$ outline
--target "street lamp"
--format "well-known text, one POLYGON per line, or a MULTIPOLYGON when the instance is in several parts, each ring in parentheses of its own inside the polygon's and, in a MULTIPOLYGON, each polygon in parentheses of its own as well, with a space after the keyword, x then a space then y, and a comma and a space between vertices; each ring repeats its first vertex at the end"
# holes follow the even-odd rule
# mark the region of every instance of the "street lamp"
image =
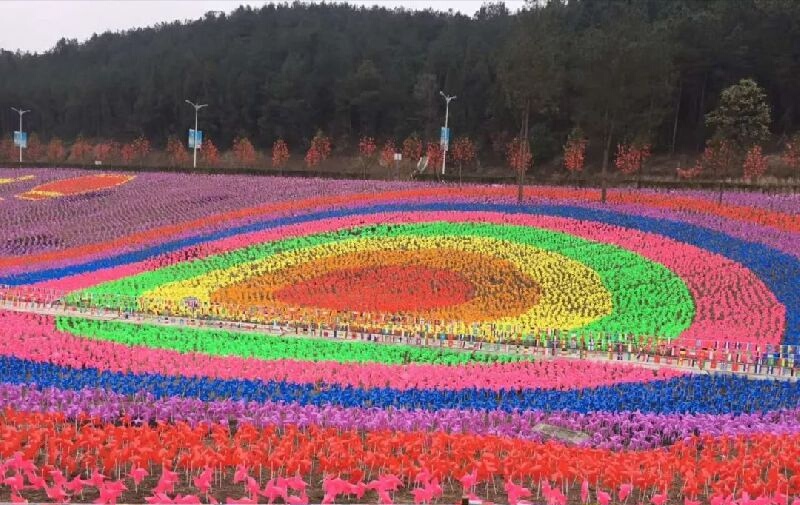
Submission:
POLYGON ((187 99, 185 102, 189 104, 194 108, 195 112, 195 123, 193 143, 193 168, 196 168, 197 158, 197 150, 198 146, 197 143, 198 133, 197 135, 198 127, 198 111, 203 108, 208 106, 205 104, 196 104, 187 99))
POLYGON ((448 149, 449 139, 448 121, 449 117, 449 105, 450 101, 456 99, 456 96, 447 96, 444 92, 440 90, 440 95, 445 99, 446 103, 446 111, 445 118, 443 135, 441 140, 443 145, 442 146, 443 151, 442 156, 442 170, 441 172, 444 176, 446 168, 446 154, 448 149), (443 137, 446 133, 447 138, 443 137))
MULTIPOLYGON (((19 114, 19 128, 20 136, 22 135, 22 118, 24 114, 30 112, 30 110, 24 110, 11 107, 11 109, 19 114)), ((20 137, 19 147, 19 162, 22 163, 22 143, 20 137)))

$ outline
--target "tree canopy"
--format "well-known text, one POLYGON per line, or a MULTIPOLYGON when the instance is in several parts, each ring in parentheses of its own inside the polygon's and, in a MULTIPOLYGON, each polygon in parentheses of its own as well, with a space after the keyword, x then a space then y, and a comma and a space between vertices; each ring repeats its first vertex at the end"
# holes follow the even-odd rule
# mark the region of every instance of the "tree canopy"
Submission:
POLYGON ((610 145, 643 137, 657 149, 700 149, 712 132, 704 117, 719 104, 722 90, 744 78, 753 78, 764 90, 773 109, 768 127, 777 135, 790 134, 800 126, 800 62, 795 41, 800 40, 800 3, 792 0, 607 0, 534 1, 519 13, 511 13, 501 4, 487 4, 474 16, 440 12, 358 8, 339 4, 286 4, 240 8, 228 15, 210 13, 198 20, 98 35, 83 43, 64 39, 44 54, 0 53, 0 133, 8 137, 18 124, 9 106, 31 109, 25 128, 44 139, 107 138, 125 142, 143 136, 162 148, 170 135, 183 139, 195 113, 183 99, 210 104, 200 114, 200 127, 219 147, 229 148, 237 137, 248 137, 258 149, 269 149, 279 137, 293 146, 307 146, 318 130, 330 135, 335 149, 356 152, 361 136, 400 141, 415 132, 423 140, 435 139, 445 109, 438 90, 460 97, 451 106, 450 124, 454 137, 469 135, 481 151, 502 154, 507 143, 519 134, 523 116, 531 116, 528 136, 537 160, 558 155, 570 131, 577 126, 587 133, 590 149, 607 160, 610 145))

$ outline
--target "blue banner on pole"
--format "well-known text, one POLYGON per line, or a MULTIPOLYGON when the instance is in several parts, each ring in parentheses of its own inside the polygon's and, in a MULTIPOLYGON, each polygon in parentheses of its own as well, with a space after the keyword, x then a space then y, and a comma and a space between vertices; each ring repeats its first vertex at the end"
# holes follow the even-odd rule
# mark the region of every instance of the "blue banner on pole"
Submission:
POLYGON ((14 144, 16 147, 20 147, 24 149, 27 148, 27 133, 22 131, 14 131, 13 140, 14 138, 14 144))
POLYGON ((449 142, 450 133, 450 129, 448 128, 442 127, 441 130, 441 134, 440 141, 443 145, 447 145, 449 142))
POLYGON ((201 149, 203 138, 203 132, 200 130, 189 129, 188 146, 191 150, 197 147, 197 149, 201 149))

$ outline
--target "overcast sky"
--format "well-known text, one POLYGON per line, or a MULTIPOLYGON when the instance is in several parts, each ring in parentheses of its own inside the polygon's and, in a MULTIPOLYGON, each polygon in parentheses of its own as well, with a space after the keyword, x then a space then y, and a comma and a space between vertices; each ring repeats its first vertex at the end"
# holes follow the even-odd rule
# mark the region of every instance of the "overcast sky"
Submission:
MULTIPOLYGON (((237 0, 54 0, 0 0, 0 49, 15 51, 41 52, 52 48, 60 38, 86 40, 95 33, 124 30, 129 28, 149 26, 160 22, 198 18, 210 10, 224 11, 228 12, 243 4, 259 6, 270 2, 237 0)), ((390 8, 401 6, 413 9, 432 8, 445 11, 450 9, 469 15, 475 14, 485 0, 352 0, 347 3, 370 6, 376 4, 390 8)), ((506 5, 512 10, 519 8, 524 0, 505 0, 506 5)))

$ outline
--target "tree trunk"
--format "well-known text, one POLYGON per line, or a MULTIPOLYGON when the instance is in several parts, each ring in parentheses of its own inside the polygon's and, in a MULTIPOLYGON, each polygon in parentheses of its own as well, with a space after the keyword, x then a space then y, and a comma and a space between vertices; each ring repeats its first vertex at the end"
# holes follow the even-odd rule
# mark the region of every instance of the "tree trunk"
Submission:
POLYGON ((682 97, 682 79, 679 82, 679 89, 678 100, 676 105, 676 109, 673 127, 671 147, 670 150, 670 157, 674 156, 675 152, 678 127, 679 117, 681 105, 682 97))
MULTIPOLYGON (((704 75, 703 84, 699 101, 698 114, 698 119, 697 123, 700 124, 700 123, 704 124, 705 112, 704 114, 705 102, 705 94, 707 85, 708 75, 708 71, 704 75)), ((698 136, 697 151, 700 152, 703 135, 702 137, 702 130, 694 133, 698 136)))
MULTIPOLYGON (((652 141, 653 135, 652 131, 653 127, 654 102, 654 98, 651 96, 648 114, 648 127, 647 142, 649 143, 652 141)), ((642 180, 644 173, 646 162, 643 162, 639 168, 637 172, 637 189, 641 189, 642 180)))
POLYGON ((606 108, 605 118, 606 117, 607 132, 601 168, 601 202, 606 204, 607 198, 607 177, 608 161, 609 157, 614 125, 613 124, 613 119, 609 122, 608 118, 610 114, 606 108))
POLYGON ((521 165, 517 172, 518 186, 518 204, 522 204, 524 195, 523 196, 523 191, 525 171, 527 164, 526 162, 529 149, 528 140, 528 133, 529 111, 530 107, 529 100, 526 104, 521 131, 520 140, 521 160, 521 165))

